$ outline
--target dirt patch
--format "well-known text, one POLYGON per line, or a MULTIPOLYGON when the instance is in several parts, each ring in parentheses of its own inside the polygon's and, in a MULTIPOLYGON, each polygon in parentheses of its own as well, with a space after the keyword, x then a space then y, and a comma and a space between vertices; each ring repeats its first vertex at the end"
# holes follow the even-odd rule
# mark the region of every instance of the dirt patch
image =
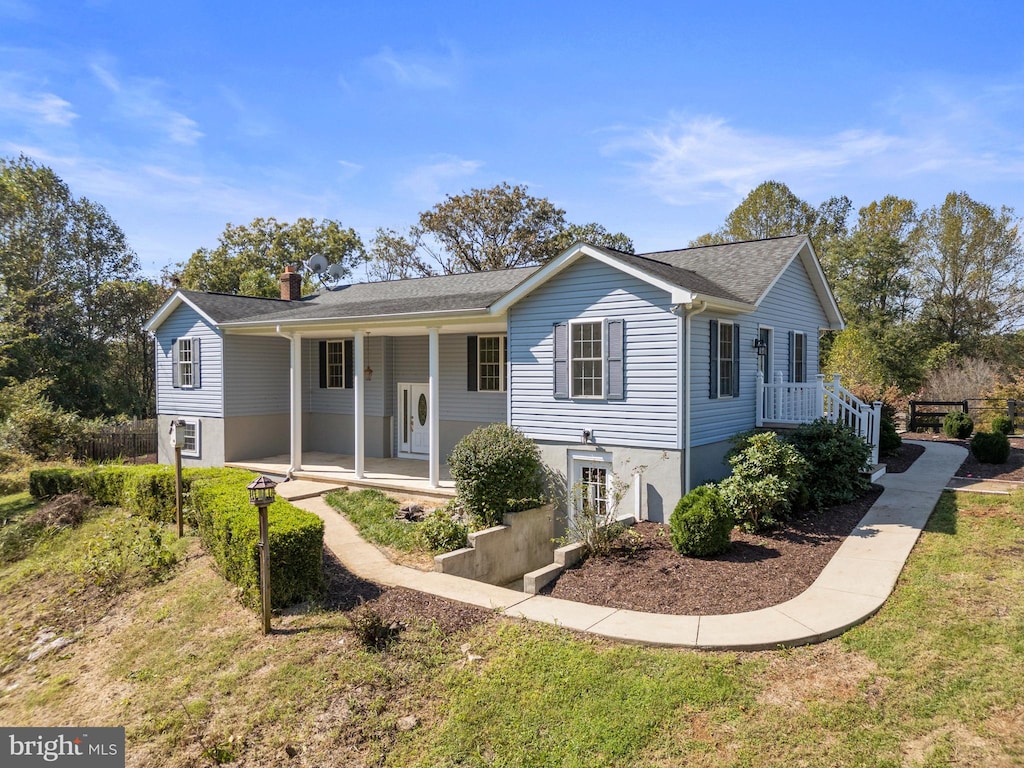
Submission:
POLYGON ((883 489, 874 485, 867 494, 854 502, 798 517, 784 527, 767 534, 750 534, 734 529, 730 551, 713 558, 689 558, 680 556, 671 546, 667 525, 646 522, 634 526, 640 538, 636 543, 623 536, 608 557, 586 559, 581 565, 567 570, 541 593, 589 604, 650 612, 684 615, 712 615, 745 612, 775 605, 797 596, 811 585, 842 543, 871 507, 883 489))
POLYGON ((810 647, 799 654, 771 654, 766 656, 768 667, 765 674, 765 686, 756 696, 757 703, 784 707, 790 709, 801 709, 807 702, 815 700, 848 701, 858 696, 871 680, 876 680, 877 665, 864 655, 845 651, 837 644, 824 644, 810 647))

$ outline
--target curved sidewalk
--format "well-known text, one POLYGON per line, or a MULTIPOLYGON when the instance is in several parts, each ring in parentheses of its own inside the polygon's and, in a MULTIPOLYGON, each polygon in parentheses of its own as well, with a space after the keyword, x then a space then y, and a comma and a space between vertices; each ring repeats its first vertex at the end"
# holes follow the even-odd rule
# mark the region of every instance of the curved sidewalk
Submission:
POLYGON ((756 650, 813 643, 833 637, 874 615, 891 593, 904 564, 944 488, 967 454, 966 449, 946 443, 920 442, 926 450, 906 473, 886 475, 879 482, 885 490, 807 591, 783 603, 755 611, 717 616, 678 616, 596 606, 539 595, 531 595, 445 574, 421 571, 391 562, 382 552, 359 537, 354 527, 318 496, 292 502, 325 519, 325 543, 351 573, 382 585, 406 587, 486 608, 500 610, 506 615, 540 621, 620 640, 651 645, 717 649, 756 650))

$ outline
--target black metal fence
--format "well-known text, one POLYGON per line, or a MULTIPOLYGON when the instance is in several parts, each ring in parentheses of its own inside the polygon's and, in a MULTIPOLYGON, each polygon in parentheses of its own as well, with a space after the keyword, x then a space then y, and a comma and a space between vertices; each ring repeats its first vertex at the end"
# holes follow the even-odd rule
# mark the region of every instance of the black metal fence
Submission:
POLYGON ((104 461, 121 460, 136 462, 140 459, 148 459, 157 453, 157 433, 156 420, 147 420, 105 427, 99 431, 85 436, 80 447, 76 459, 103 462, 104 461))

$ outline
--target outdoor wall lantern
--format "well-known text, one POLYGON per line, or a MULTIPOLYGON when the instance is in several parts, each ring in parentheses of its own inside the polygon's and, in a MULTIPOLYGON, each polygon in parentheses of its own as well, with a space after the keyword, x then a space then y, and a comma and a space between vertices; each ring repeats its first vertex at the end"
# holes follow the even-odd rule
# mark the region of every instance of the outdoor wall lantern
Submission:
POLYGON ((364 375, 367 381, 372 380, 373 370, 368 364, 364 370, 364 375))
POLYGON ((260 579, 263 620, 263 633, 268 635, 271 631, 270 570, 270 559, 268 533, 268 513, 267 509, 273 502, 276 496, 275 490, 277 483, 261 474, 257 479, 247 485, 250 503, 258 508, 259 520, 260 579))
POLYGON ((757 338, 753 340, 753 346, 758 356, 766 356, 767 352, 768 346, 765 340, 761 338, 757 338))

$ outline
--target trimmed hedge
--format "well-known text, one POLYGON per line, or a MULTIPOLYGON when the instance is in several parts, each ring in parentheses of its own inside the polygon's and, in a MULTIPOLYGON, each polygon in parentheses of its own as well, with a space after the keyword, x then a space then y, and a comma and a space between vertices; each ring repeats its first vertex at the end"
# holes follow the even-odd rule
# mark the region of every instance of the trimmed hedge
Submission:
MULTIPOLYGON (((258 515, 249 502, 246 485, 254 479, 254 473, 245 470, 224 468, 183 469, 184 520, 197 528, 204 548, 211 554, 225 578, 242 588, 242 601, 253 607, 259 607, 258 515)), ((173 522, 175 512, 175 476, 173 467, 165 465, 105 465, 85 468, 49 468, 32 471, 29 480, 30 491, 36 499, 47 499, 71 492, 80 492, 101 504, 121 506, 132 513, 160 523, 173 522)), ((322 584, 323 521, 317 516, 278 499, 269 509, 272 605, 277 608, 304 601, 321 593, 322 584)))
POLYGON ((942 425, 943 433, 948 437, 956 439, 966 439, 970 437, 974 429, 974 422, 968 414, 958 411, 947 413, 942 425))
MULTIPOLYGON (((254 608, 260 606, 258 530, 258 516, 249 502, 245 485, 252 479, 252 474, 243 470, 234 470, 242 475, 236 479, 228 476, 200 477, 192 480, 189 500, 195 516, 202 544, 214 559, 225 578, 242 588, 242 602, 254 608)), ((279 498, 268 508, 271 567, 271 602, 273 607, 280 608, 319 596, 323 586, 323 521, 316 515, 297 508, 279 498)))
POLYGON ((998 414, 992 419, 991 428, 991 432, 1000 433, 1007 436, 1012 435, 1014 428, 1014 424, 1012 419, 1006 414, 998 414))

